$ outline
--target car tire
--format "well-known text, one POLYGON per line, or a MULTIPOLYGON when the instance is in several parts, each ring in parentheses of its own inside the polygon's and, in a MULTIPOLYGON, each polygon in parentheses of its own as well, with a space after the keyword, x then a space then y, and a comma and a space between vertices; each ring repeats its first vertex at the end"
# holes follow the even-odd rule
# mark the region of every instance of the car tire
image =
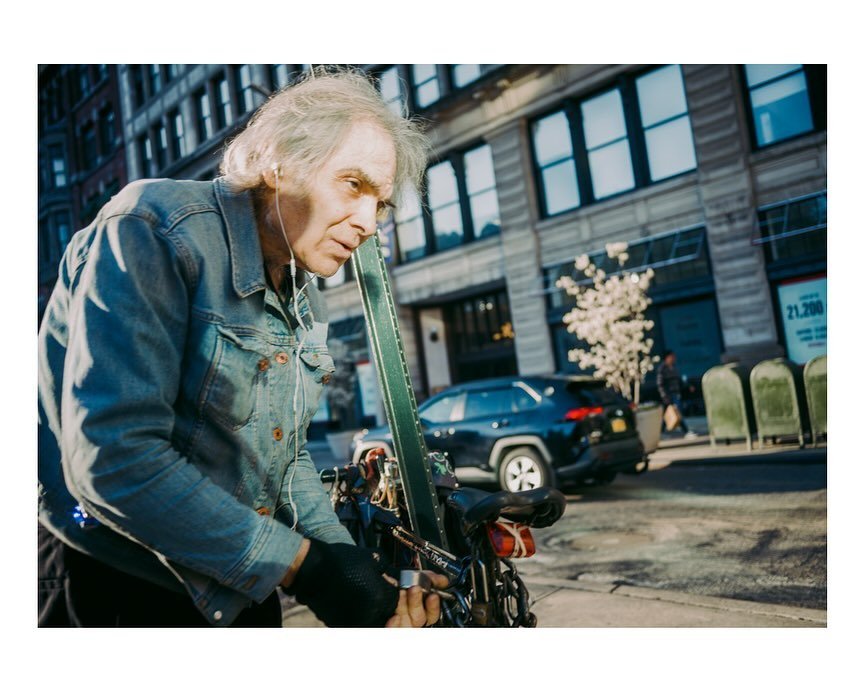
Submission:
POLYGON ((554 479, 548 465, 536 450, 531 447, 524 446, 515 448, 507 452, 501 460, 498 471, 499 484, 504 491, 514 492, 532 489, 543 486, 554 487, 554 479))

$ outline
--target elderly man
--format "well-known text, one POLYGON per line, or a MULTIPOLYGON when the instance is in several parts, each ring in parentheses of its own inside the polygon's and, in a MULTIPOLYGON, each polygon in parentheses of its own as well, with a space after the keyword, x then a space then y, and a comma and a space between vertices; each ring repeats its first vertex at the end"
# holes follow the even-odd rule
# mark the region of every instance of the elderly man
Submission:
MULTIPOLYGON (((307 429, 334 366, 326 347, 325 305, 313 282, 316 276, 332 276, 376 227, 402 189, 420 181, 429 145, 413 123, 390 112, 366 77, 346 70, 315 75, 273 96, 225 151, 221 177, 211 182, 148 180, 129 184, 70 242, 39 335, 40 625, 127 626, 280 626, 281 614, 276 588, 282 586, 330 626, 424 626, 438 620, 441 601, 416 589, 400 593, 373 552, 356 547, 332 510, 305 446, 307 429)), ((436 574, 434 584, 441 588, 447 579, 436 574)))

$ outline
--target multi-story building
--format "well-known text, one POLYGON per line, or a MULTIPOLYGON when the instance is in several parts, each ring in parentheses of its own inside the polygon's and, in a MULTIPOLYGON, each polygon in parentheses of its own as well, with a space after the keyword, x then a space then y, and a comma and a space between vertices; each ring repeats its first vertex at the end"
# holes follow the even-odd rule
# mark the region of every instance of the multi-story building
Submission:
MULTIPOLYGON (((555 286, 557 278, 573 271, 574 258, 584 252, 602 261, 607 242, 628 242, 631 268, 652 267, 656 273, 651 293, 656 350, 675 349, 681 371, 695 385, 710 366, 733 359, 748 363, 779 355, 801 362, 826 350, 827 207, 825 66, 793 65, 368 65, 389 104, 427 119, 435 150, 422 197, 399 200, 396 214, 382 229, 389 242, 391 273, 412 380, 420 398, 458 381, 502 374, 575 371, 566 352, 576 344, 561 322, 570 298, 555 286)), ((120 65, 119 72, 129 178, 163 176, 208 179, 216 173, 223 143, 272 91, 288 83, 305 65, 120 65)), ((322 283, 330 310, 332 341, 341 341, 359 376, 356 413, 381 416, 374 385, 367 386, 369 369, 361 302, 349 267, 322 283)))
POLYGON ((126 183, 126 163, 119 130, 120 114, 116 67, 112 65, 40 65, 38 73, 39 84, 38 139, 39 174, 38 213, 38 306, 40 319, 56 278, 59 259, 72 233, 91 222, 101 206, 126 183))

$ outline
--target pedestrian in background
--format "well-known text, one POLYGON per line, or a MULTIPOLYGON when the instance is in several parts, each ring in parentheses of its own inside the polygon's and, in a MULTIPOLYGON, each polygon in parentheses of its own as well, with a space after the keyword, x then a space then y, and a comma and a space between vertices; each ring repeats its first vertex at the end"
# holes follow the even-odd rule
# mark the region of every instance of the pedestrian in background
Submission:
POLYGON ((670 405, 674 405, 678 413, 678 424, 684 434, 685 438, 693 438, 698 435, 688 428, 683 412, 681 397, 681 376, 676 365, 676 355, 674 351, 668 350, 663 355, 662 362, 657 372, 657 388, 665 411, 670 405))
MULTIPOLYGON (((317 277, 331 277, 374 232, 402 190, 417 186, 425 168, 428 140, 414 123, 390 111, 369 79, 357 71, 326 69, 274 95, 225 150, 220 177, 212 181, 142 180, 123 188, 69 244, 39 333, 39 623, 43 626, 281 626, 281 610, 276 588, 282 586, 329 626, 425 626, 440 617, 440 599, 415 587, 406 593, 385 576, 380 557, 355 545, 333 511, 306 447, 306 431, 334 367, 326 345, 326 304, 315 285, 317 277)), ((434 587, 446 587, 447 578, 432 573, 434 587)))

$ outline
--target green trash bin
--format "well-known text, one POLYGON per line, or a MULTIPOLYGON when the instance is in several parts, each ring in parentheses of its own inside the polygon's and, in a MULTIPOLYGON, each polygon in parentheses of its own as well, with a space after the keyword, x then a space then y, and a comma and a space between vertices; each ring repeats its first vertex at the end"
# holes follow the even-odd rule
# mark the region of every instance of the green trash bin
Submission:
POLYGON ((811 435, 811 442, 815 448, 819 437, 827 437, 827 355, 821 355, 813 358, 806 363, 803 372, 811 435))
POLYGON ((755 428, 752 400, 748 383, 749 369, 735 362, 710 368, 702 377, 702 387, 708 421, 710 438, 712 447, 716 446, 716 439, 745 439, 748 450, 752 450, 751 438, 755 428))
POLYGON ((806 403, 802 367, 781 357, 761 362, 754 366, 750 374, 750 385, 757 428, 757 437, 761 446, 764 440, 769 437, 775 440, 785 437, 797 437, 800 446, 804 446, 804 422, 806 418, 806 403))

